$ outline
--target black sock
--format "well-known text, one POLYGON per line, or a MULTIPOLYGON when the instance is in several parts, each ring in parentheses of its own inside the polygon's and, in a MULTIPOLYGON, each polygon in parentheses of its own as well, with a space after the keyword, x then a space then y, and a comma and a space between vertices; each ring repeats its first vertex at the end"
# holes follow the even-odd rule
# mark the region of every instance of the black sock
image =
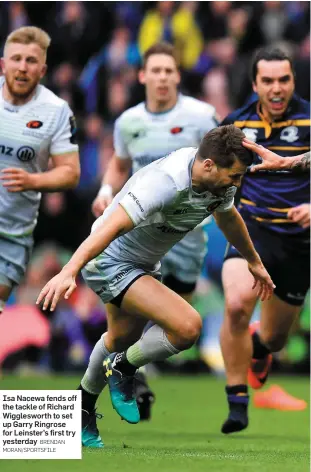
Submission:
POLYGON ((136 373, 137 367, 132 365, 127 359, 126 356, 126 351, 117 354, 115 358, 115 363, 114 367, 123 374, 127 376, 132 376, 136 373))
POLYGON ((259 334, 255 331, 252 335, 253 349, 253 353, 252 357, 256 359, 262 359, 266 357, 267 355, 271 353, 271 351, 261 342, 259 334))
POLYGON ((229 405, 229 415, 227 419, 222 426, 221 431, 226 434, 243 430, 248 426, 248 419, 247 412, 248 404, 249 400, 248 389, 247 385, 242 384, 240 385, 230 386, 226 386, 226 392, 229 405))
POLYGON ((82 409, 88 411, 89 413, 93 411, 95 409, 95 405, 99 395, 97 394, 92 394, 83 389, 83 388, 80 383, 79 388, 77 389, 82 391, 82 409))

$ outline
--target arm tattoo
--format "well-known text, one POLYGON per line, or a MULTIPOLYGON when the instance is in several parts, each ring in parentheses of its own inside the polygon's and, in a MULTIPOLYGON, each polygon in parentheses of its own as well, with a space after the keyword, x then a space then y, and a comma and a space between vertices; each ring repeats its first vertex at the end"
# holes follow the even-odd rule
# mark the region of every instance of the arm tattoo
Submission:
POLYGON ((309 152, 307 152, 298 160, 293 163, 290 167, 293 171, 302 172, 304 172, 310 170, 310 157, 311 153, 309 152))

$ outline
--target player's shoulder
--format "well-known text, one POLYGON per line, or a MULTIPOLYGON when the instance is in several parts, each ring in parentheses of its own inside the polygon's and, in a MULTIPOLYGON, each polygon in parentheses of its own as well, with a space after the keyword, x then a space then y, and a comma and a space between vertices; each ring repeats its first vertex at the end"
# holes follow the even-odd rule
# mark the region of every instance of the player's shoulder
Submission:
POLYGON ((39 91, 37 101, 40 105, 51 106, 49 107, 54 108, 57 110, 70 110, 68 103, 63 99, 59 97, 52 91, 46 87, 42 85, 38 85, 39 89, 39 91))
POLYGON ((295 94, 293 97, 292 102, 289 107, 293 109, 294 114, 296 112, 307 115, 309 118, 310 112, 310 102, 295 94), (291 107, 291 105, 292 105, 294 106, 291 107))
POLYGON ((145 104, 146 103, 142 102, 137 105, 129 108, 122 113, 117 119, 116 121, 116 125, 121 126, 125 126, 128 124, 133 123, 133 120, 138 119, 143 117, 145 113, 145 104))
POLYGON ((257 107, 258 99, 257 97, 254 97, 249 100, 242 106, 236 109, 226 116, 223 120, 220 125, 223 125, 232 124, 236 121, 243 121, 247 119, 256 112, 257 107))
POLYGON ((191 147, 185 147, 172 152, 163 158, 158 160, 154 163, 155 167, 159 169, 159 171, 168 176, 174 183, 176 187, 179 191, 189 186, 189 165, 193 160, 197 151, 197 148, 191 147))
POLYGON ((187 112, 193 113, 198 117, 202 116, 206 117, 207 116, 211 116, 211 117, 215 116, 216 111, 214 107, 208 103, 192 97, 185 95, 181 95, 180 98, 181 107, 188 111, 187 112))

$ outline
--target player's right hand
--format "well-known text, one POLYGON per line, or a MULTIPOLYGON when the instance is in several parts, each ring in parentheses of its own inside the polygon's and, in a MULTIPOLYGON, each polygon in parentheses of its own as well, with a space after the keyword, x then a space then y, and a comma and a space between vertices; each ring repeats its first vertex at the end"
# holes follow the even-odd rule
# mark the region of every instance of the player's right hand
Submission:
POLYGON ((113 198, 108 196, 102 196, 98 195, 95 199, 92 204, 92 211, 95 217, 97 218, 102 215, 105 209, 109 206, 112 201, 113 198))
POLYGON ((66 300, 72 294, 76 287, 75 277, 71 274, 67 274, 63 269, 62 271, 51 279, 44 287, 41 291, 36 301, 36 305, 42 303, 42 309, 45 310, 50 306, 50 312, 54 310, 59 300, 63 295, 66 300))
POLYGON ((243 146, 249 149, 254 152, 262 158, 262 163, 250 167, 250 171, 255 172, 261 170, 280 170, 284 166, 285 162, 282 157, 246 138, 242 142, 243 146))
POLYGON ((260 300, 263 301, 270 299, 273 293, 275 286, 269 274, 262 263, 260 262, 262 261, 251 264, 248 264, 248 268, 254 278, 254 283, 251 289, 255 289, 257 286, 257 295, 260 300))

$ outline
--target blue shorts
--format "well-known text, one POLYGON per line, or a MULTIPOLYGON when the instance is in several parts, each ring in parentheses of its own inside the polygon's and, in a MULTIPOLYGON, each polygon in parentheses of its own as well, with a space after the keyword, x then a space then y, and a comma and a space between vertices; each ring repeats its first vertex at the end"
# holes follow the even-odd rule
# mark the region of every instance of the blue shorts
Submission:
MULTIPOLYGON (((302 305, 310 286, 310 250, 306 248, 305 242, 302 243, 300 239, 292 236, 282 236, 262 226, 256 222, 244 220, 246 224, 253 243, 272 279, 276 286, 275 293, 281 300, 291 305, 298 306, 302 305)), ((232 258, 242 258, 241 254, 234 247, 228 244, 225 256, 225 260, 232 258)))

